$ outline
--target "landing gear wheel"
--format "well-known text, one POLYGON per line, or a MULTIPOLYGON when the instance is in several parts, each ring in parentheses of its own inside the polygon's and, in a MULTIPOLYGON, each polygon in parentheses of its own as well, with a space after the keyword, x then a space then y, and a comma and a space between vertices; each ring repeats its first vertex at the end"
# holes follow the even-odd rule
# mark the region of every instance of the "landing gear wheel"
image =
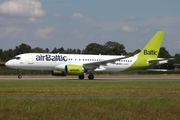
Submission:
POLYGON ((84 79, 84 73, 83 75, 79 75, 79 79, 84 79))
POLYGON ((21 73, 20 75, 19 73, 18 78, 21 79, 22 77, 21 73))
POLYGON ((88 77, 89 80, 93 80, 94 79, 94 75, 93 74, 89 74, 88 77))

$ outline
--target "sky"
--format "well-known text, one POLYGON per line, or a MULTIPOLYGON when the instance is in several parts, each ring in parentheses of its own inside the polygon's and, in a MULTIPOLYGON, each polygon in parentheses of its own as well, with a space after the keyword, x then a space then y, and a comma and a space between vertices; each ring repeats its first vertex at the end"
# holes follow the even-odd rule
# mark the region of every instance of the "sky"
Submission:
POLYGON ((0 0, 0 49, 6 50, 13 49, 23 43, 30 45, 32 48, 39 47, 44 49, 49 48, 50 51, 55 48, 59 48, 64 47, 64 49, 70 48, 83 50, 89 43, 97 43, 103 45, 109 41, 117 42, 124 45, 127 52, 132 52, 137 49, 142 49, 151 38, 157 31, 165 31, 165 35, 162 47, 165 47, 171 55, 175 55, 176 53, 180 53, 180 1, 178 0, 115 0, 0 0))

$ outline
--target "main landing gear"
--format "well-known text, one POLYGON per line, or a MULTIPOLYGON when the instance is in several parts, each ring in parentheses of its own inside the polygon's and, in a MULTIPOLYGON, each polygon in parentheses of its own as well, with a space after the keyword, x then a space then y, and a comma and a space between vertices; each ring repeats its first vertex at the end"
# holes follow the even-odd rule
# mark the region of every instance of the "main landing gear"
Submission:
POLYGON ((84 79, 84 74, 80 75, 79 74, 79 79, 84 79))
POLYGON ((93 74, 89 74, 88 77, 89 80, 93 80, 94 79, 94 75, 93 74))
MULTIPOLYGON (((89 81, 90 80, 93 80, 94 78, 94 76, 91 72, 88 76, 89 81)), ((79 74, 79 79, 84 79, 84 74, 80 75, 79 74)))

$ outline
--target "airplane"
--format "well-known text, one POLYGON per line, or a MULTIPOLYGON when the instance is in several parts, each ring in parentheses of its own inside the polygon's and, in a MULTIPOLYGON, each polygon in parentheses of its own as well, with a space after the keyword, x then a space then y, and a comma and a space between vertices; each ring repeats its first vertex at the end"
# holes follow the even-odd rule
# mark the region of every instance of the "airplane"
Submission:
MULTIPOLYGON (((84 79, 84 73, 88 74, 88 79, 92 80, 94 77, 93 73, 95 72, 110 71, 115 72, 126 71, 137 70, 145 68, 152 66, 168 63, 168 60, 170 60, 173 58, 158 58, 159 51, 164 37, 164 31, 158 31, 150 40, 142 50, 138 53, 132 56, 116 55, 100 55, 102 54, 97 55, 75 54, 64 54, 56 53, 58 54, 50 53, 26 53, 18 55, 6 62, 5 65, 10 68, 16 69, 27 70, 49 70, 51 71, 51 75, 56 76, 78 75, 79 79, 84 79)), ((22 76, 20 73, 17 77, 21 80, 22 76)))

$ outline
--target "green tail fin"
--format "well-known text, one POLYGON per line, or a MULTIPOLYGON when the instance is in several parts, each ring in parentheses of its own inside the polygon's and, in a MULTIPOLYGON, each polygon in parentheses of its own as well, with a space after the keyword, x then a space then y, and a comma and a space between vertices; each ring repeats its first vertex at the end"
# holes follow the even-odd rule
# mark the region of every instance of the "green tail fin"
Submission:
POLYGON ((164 31, 158 31, 151 39, 141 51, 139 54, 139 57, 148 58, 157 58, 159 53, 160 48, 164 37, 164 31))

